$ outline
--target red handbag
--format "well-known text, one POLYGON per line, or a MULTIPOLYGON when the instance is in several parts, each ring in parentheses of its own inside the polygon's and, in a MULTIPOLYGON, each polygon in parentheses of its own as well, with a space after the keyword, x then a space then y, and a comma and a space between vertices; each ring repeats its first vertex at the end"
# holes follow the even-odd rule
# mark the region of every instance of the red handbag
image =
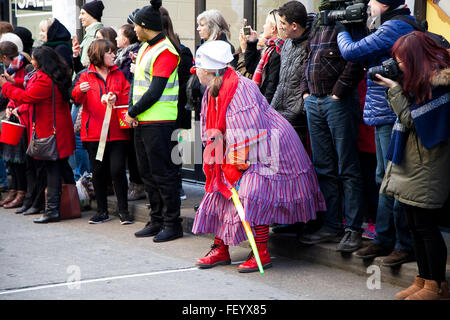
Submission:
POLYGON ((68 219, 81 218, 81 209, 79 197, 77 189, 75 184, 62 184, 62 190, 60 206, 60 218, 63 220, 68 219))

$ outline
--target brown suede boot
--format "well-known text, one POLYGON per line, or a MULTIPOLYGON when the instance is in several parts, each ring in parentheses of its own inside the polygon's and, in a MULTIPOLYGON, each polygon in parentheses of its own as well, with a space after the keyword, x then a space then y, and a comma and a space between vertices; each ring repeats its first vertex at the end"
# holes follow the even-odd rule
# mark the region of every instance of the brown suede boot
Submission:
POLYGON ((409 296, 417 292, 422 289, 423 289, 425 283, 425 279, 424 279, 417 276, 416 277, 413 283, 413 284, 404 290, 396 294, 394 298, 396 300, 403 300, 409 296))
POLYGON ((16 196, 17 192, 17 190, 15 190, 11 189, 10 191, 9 189, 9 192, 7 196, 4 200, 0 201, 0 206, 4 206, 3 205, 14 200, 16 196))
POLYGON ((405 300, 450 300, 450 294, 448 290, 448 285, 447 281, 441 282, 440 288, 437 281, 431 280, 426 280, 423 289, 407 297, 405 300))
POLYGON ((25 191, 19 191, 21 190, 17 191, 16 196, 13 201, 9 202, 4 204, 3 207, 7 209, 12 208, 17 208, 22 206, 26 193, 25 191))

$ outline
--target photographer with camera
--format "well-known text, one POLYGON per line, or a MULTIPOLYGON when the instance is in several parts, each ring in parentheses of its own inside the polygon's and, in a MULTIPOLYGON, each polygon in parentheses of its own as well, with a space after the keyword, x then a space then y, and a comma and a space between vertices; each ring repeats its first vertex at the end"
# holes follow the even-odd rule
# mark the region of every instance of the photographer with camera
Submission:
MULTIPOLYGON (((343 25, 338 24, 338 45, 343 57, 349 61, 358 62, 370 67, 381 65, 374 71, 389 77, 397 77, 398 70, 392 60, 388 60, 391 55, 391 49, 396 40, 402 36, 414 30, 412 26, 406 22, 393 18, 402 15, 414 21, 413 17, 409 15, 410 11, 405 5, 405 0, 370 0, 368 4, 370 8, 370 16, 368 20, 372 26, 382 24, 377 30, 359 41, 354 41, 343 25)), ((408 228, 402 205, 391 196, 384 194, 379 195, 375 232, 376 230, 376 237, 370 245, 355 252, 356 257, 364 259, 382 256, 382 265, 394 267, 406 262, 414 260, 411 237, 408 228)), ((363 117, 366 124, 375 127, 375 136, 377 163, 376 176, 376 183, 380 185, 384 176, 387 163, 386 154, 390 140, 396 116, 390 109, 385 97, 385 88, 375 83, 373 72, 369 71, 367 75, 367 91, 363 117)))
MULTIPOLYGON (((357 141, 357 133, 359 122, 359 101, 357 91, 358 83, 363 79, 364 71, 362 65, 346 61, 341 55, 337 43, 337 31, 334 23, 328 24, 322 13, 313 25, 308 51, 309 55, 306 64, 306 78, 301 85, 301 93, 303 97, 307 114, 307 121, 310 137, 313 163, 317 174, 321 190, 325 197, 327 209, 323 216, 323 225, 321 229, 311 234, 304 234, 299 240, 306 244, 314 244, 322 242, 340 242, 336 251, 353 252, 362 246, 362 234, 363 212, 361 208, 363 193, 363 186, 357 141), (345 232, 342 237, 343 225, 343 217, 346 221, 345 232)), ((335 1, 323 0, 318 7, 320 11, 345 9, 346 4, 343 0, 335 1)), ((364 29, 360 24, 350 23, 349 28, 354 32, 354 36, 361 36, 364 29)))
POLYGON ((398 81, 376 74, 378 84, 388 88, 387 95, 390 107, 397 116, 391 140, 387 152, 388 161, 385 175, 379 193, 393 196, 404 204, 406 214, 414 245, 419 273, 412 285, 396 295, 394 299, 419 300, 427 300, 450 299, 446 277, 447 247, 438 226, 439 214, 450 193, 450 53, 435 43, 433 39, 423 32, 415 31, 399 38, 393 46, 392 54, 404 76, 398 81))

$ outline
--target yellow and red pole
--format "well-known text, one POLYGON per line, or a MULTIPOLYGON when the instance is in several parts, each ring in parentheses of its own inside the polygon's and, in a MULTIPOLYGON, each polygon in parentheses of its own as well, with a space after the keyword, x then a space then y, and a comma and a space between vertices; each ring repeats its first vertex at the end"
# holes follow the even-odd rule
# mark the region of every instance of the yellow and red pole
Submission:
POLYGON ((253 235, 253 233, 249 224, 245 219, 245 216, 244 209, 241 202, 240 201, 238 194, 235 188, 231 188, 232 195, 232 199, 237 210, 242 223, 251 246, 254 255, 260 272, 262 274, 264 274, 264 272, 257 247, 253 235))

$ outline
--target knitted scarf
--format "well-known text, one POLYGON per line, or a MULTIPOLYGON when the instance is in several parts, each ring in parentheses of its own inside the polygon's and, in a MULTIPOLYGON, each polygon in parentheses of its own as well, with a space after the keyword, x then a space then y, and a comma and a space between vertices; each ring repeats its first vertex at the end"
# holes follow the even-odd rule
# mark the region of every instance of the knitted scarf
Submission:
MULTIPOLYGON (((439 143, 446 140, 450 137, 450 94, 448 86, 441 86, 433 90, 432 95, 432 99, 420 104, 413 104, 410 106, 411 116, 413 118, 415 130, 422 144, 425 148, 430 149, 439 143)), ((396 164, 400 164, 402 161, 405 147, 409 131, 397 118, 393 128, 392 135, 386 158, 396 164)))
POLYGON ((118 50, 117 55, 115 60, 115 64, 120 68, 122 67, 125 61, 126 60, 130 59, 129 54, 131 52, 138 51, 135 49, 138 49, 140 45, 140 43, 134 43, 125 48, 122 48, 118 50))
POLYGON ((13 75, 18 71, 24 66, 24 61, 27 59, 22 55, 20 54, 14 58, 8 68, 6 68, 6 72, 10 75, 13 75))
POLYGON ((232 194, 223 181, 223 176, 231 185, 239 180, 242 174, 234 165, 226 163, 226 156, 224 153, 226 149, 226 145, 224 139, 226 128, 226 116, 227 108, 234 96, 239 82, 239 78, 236 72, 229 67, 223 76, 223 83, 221 87, 217 98, 213 98, 208 93, 207 102, 206 129, 207 141, 203 156, 204 163, 203 167, 206 178, 205 191, 211 193, 217 190, 229 200, 232 194))
POLYGON ((269 39, 265 42, 266 48, 263 53, 262 57, 260 60, 252 78, 253 81, 260 87, 263 81, 264 81, 263 77, 263 73, 271 55, 274 50, 279 54, 281 54, 281 50, 284 43, 284 40, 280 38, 274 38, 276 37, 269 39))

